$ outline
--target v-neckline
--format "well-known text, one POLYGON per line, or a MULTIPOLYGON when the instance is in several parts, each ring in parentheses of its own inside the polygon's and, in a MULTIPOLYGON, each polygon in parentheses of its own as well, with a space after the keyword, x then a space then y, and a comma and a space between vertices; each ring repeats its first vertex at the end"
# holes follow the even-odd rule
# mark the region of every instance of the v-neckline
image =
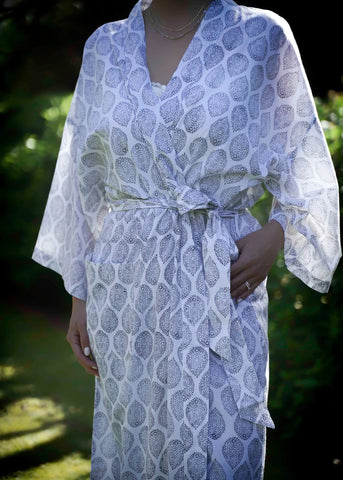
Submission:
POLYGON ((162 101, 166 97, 168 97, 168 92, 173 82, 174 78, 178 77, 179 72, 183 65, 186 57, 196 40, 200 33, 200 31, 207 20, 208 12, 212 8, 213 4, 220 0, 212 0, 208 7, 207 7, 203 16, 198 26, 195 30, 194 34, 185 50, 167 84, 162 84, 166 87, 159 97, 155 92, 152 84, 161 82, 152 82, 150 72, 147 61, 146 29, 145 24, 142 7, 142 0, 139 0, 139 10, 140 20, 143 26, 143 39, 144 65, 147 71, 148 79, 149 86, 154 96, 158 102, 162 101))

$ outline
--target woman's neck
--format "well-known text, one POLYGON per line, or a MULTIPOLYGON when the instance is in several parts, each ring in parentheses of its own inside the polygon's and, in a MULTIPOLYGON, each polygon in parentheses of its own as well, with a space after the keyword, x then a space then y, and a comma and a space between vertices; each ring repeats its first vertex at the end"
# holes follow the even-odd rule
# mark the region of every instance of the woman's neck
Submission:
POLYGON ((186 20, 190 20, 197 12, 200 8, 209 2, 209 0, 153 0, 151 5, 154 10, 162 21, 166 24, 171 25, 175 25, 182 24, 186 20))

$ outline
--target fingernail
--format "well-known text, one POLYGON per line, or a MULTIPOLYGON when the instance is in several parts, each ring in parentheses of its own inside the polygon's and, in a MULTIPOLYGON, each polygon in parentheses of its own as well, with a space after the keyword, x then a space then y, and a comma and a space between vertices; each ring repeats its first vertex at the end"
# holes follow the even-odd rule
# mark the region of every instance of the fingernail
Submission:
POLYGON ((95 370, 98 370, 98 368, 94 366, 90 367, 95 370))
POLYGON ((244 299, 241 298, 237 299, 237 302, 238 304, 244 299))
POLYGON ((90 357, 90 349, 89 347, 85 347, 84 350, 84 355, 88 357, 89 355, 90 357))

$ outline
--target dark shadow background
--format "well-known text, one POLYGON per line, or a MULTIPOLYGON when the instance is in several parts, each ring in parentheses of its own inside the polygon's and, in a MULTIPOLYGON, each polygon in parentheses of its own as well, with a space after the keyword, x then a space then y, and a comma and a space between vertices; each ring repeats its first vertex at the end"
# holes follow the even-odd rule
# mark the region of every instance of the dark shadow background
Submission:
MULTIPOLYGON (((3 66, 1 78, 1 92, 19 88, 31 93, 57 89, 68 90, 73 88, 79 67, 83 44, 89 35, 101 24, 114 20, 126 18, 135 1, 118 2, 79 0, 59 0, 52 2, 40 0, 2 0, 1 15, 3 20, 9 18, 14 21, 12 44, 8 53, 1 45, 3 66)), ((329 89, 342 90, 341 78, 343 74, 342 61, 339 52, 342 45, 342 7, 340 3, 319 3, 301 2, 293 0, 278 2, 270 0, 250 0, 247 4, 259 8, 270 9, 281 15, 290 23, 299 46, 314 95, 323 97, 329 89)))

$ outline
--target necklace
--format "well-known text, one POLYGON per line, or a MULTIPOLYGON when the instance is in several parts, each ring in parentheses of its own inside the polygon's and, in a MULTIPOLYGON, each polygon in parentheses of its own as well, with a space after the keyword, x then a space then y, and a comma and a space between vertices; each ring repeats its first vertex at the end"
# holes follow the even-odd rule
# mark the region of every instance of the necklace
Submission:
POLYGON ((212 0, 207 0, 201 7, 197 12, 193 18, 185 25, 181 27, 176 28, 172 28, 168 26, 163 24, 158 17, 151 7, 147 11, 152 24, 154 28, 159 34, 165 38, 173 40, 179 39, 183 37, 192 31, 199 24, 206 9, 208 7, 212 0), (176 33, 176 35, 171 35, 167 32, 165 30, 176 33))
POLYGON ((191 20, 187 24, 183 26, 178 28, 174 28, 167 25, 163 24, 157 14, 153 12, 153 4, 151 7, 151 13, 157 24, 161 27, 167 30, 175 32, 179 32, 182 31, 194 23, 194 22, 206 7, 208 3, 211 3, 208 1, 201 6, 199 10, 191 20))

